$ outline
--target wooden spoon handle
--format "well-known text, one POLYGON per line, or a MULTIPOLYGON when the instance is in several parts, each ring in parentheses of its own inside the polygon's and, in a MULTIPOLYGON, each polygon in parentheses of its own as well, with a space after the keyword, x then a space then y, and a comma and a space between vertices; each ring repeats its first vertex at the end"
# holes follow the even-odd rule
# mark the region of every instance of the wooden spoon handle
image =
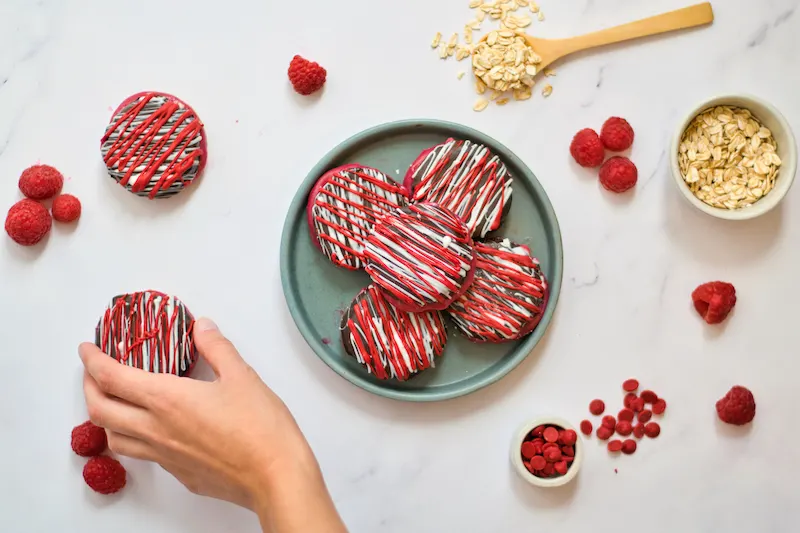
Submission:
POLYGON ((709 2, 700 4, 596 32, 564 40, 564 54, 628 40, 712 23, 714 18, 712 7, 709 2))

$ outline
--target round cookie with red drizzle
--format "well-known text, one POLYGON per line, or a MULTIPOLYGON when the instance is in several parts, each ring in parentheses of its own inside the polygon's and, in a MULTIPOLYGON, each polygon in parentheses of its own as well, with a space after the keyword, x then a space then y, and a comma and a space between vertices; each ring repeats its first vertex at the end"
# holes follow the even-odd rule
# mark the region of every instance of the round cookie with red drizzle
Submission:
POLYGON ((444 310, 466 290, 472 281, 474 268, 473 240, 467 227, 456 215, 439 205, 428 203, 419 203, 395 210, 383 216, 375 225, 365 244, 364 257, 367 263, 366 270, 375 284, 384 290, 386 299, 400 310, 414 312, 444 310))
POLYGON ((448 311, 458 329, 471 341, 497 343, 518 339, 532 332, 540 321, 546 306, 548 294, 547 283, 537 260, 533 258, 527 246, 516 244, 506 239, 475 244, 476 261, 474 281, 463 295, 451 305, 448 311))
POLYGON ((307 219, 313 243, 335 264, 353 271, 365 267, 363 256, 364 243, 378 218, 390 211, 407 204, 407 200, 400 186, 385 174, 377 169, 355 164, 335 168, 324 174, 317 182, 309 195, 307 210, 307 219))
POLYGON ((447 336, 446 328, 441 311, 411 313, 399 310, 388 302, 383 291, 371 284, 358 294, 344 313, 341 326, 343 347, 347 353, 353 357, 378 379, 385 380, 392 378, 403 381, 428 368, 435 366, 435 358, 441 355, 445 347, 447 336))
POLYGON ((166 373, 182 376, 189 374, 198 358, 193 339, 194 318, 182 301, 177 298, 157 291, 150 290, 115 296, 98 323, 96 330, 96 344, 102 351, 126 365, 156 373, 166 373))
POLYGON ((169 94, 158 92, 142 92, 134 95, 123 101, 114 113, 101 140, 101 152, 111 178, 135 194, 153 199, 170 197, 180 192, 202 173, 207 159, 207 146, 204 126, 193 109, 183 101, 169 94))
POLYGON ((423 151, 405 175, 404 186, 413 202, 429 202, 438 204, 454 213, 464 221, 474 238, 483 238, 490 232, 499 228, 511 205, 513 178, 506 166, 488 147, 468 140, 452 139, 423 151))

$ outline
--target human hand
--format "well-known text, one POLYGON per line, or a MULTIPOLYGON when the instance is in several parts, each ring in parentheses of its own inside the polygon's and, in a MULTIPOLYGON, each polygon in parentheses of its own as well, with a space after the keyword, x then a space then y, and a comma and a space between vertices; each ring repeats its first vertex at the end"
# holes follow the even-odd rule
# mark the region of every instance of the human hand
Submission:
POLYGON ((199 352, 211 366, 217 376, 215 382, 206 382, 163 374, 156 374, 122 365, 89 343, 82 344, 78 350, 85 367, 84 390, 90 418, 96 424, 106 429, 111 450, 122 455, 157 462, 193 492, 232 502, 260 513, 279 514, 281 510, 291 512, 293 504, 279 493, 292 485, 329 500, 317 463, 300 430, 285 405, 263 382, 210 320, 200 319, 194 324, 194 339, 199 352))

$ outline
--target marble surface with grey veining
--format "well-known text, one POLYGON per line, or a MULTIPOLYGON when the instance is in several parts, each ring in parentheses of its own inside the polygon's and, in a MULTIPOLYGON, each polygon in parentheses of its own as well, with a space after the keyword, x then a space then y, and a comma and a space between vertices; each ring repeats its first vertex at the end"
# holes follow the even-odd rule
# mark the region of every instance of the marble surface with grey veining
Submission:
MULTIPOLYGON (((250 513, 189 494, 157 466, 128 460, 130 484, 120 496, 105 498, 88 492, 81 478, 82 461, 68 450, 69 429, 86 418, 76 345, 91 338, 97 317, 111 295, 147 287, 177 293, 199 314, 211 315, 292 410, 316 451, 334 499, 353 532, 412 532, 609 531, 616 530, 775 533, 795 531, 800 514, 797 390, 800 379, 800 283, 800 190, 795 186, 779 209, 755 221, 728 224, 699 214, 676 193, 668 168, 668 143, 679 120, 697 102, 719 93, 751 92, 775 104, 795 128, 800 128, 800 17, 798 0, 714 0, 714 26, 580 54, 558 65, 552 96, 474 113, 470 77, 456 78, 468 64, 440 60, 428 45, 435 32, 460 32, 470 16, 466 0, 304 2, 116 0, 1 0, 0 11, 0 209, 18 200, 17 179, 21 170, 39 161, 57 166, 67 177, 65 188, 82 199, 85 213, 77 227, 56 226, 44 245, 24 250, 3 236, 0 247, 0 532, 15 533, 48 531, 186 533, 258 531, 250 513), (553 202, 563 233, 565 256, 564 286, 554 321, 545 338, 522 366, 498 383, 471 396, 438 404, 416 405, 376 398, 336 377, 306 346, 286 310, 278 274, 278 242, 286 209, 304 175, 323 154, 347 136, 380 122, 413 117, 434 117, 463 123, 486 132, 511 148, 534 170, 553 202), (191 102, 207 125, 210 155, 206 173, 195 189, 167 204, 134 197, 105 177, 98 144, 111 111, 128 94, 151 89, 166 91, 191 102), (596 396, 617 407, 622 380, 634 375, 670 401, 659 440, 643 442, 633 457, 611 457, 592 439, 578 480, 561 490, 535 490, 518 480, 507 462, 508 441, 519 423, 537 414, 555 414, 578 423, 596 396), (637 130, 632 155, 641 175, 634 193, 616 196, 601 190, 595 173, 578 168, 566 149, 577 129, 600 126, 609 115, 625 116, 637 130), (689 296, 696 284, 713 279, 730 280, 739 290, 739 304, 725 325, 709 328, 693 312, 689 296), (757 422, 743 430, 717 423, 713 404, 734 383, 751 387, 758 401, 757 422), (330 73, 322 95, 306 99, 294 95, 286 80, 287 63, 296 52, 321 62, 330 73)), ((542 37, 570 36, 685 6, 687 0, 540 0, 547 19, 531 28, 542 37)))

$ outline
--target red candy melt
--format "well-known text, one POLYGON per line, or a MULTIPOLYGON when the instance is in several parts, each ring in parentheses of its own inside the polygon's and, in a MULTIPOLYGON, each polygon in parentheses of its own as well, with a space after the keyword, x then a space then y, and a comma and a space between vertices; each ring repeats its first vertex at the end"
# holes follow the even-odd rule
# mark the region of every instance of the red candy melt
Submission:
POLYGON ((622 421, 618 422, 615 429, 618 434, 623 436, 627 436, 631 434, 633 430, 633 427, 630 421, 622 421))
POLYGON ((589 403, 589 409, 590 413, 597 416, 602 414, 605 409, 605 405, 603 401, 598 399, 596 399, 589 403))
POLYGON ((655 422, 651 422, 646 424, 644 429, 646 435, 650 438, 655 438, 659 436, 661 429, 659 424, 655 422))
POLYGON ((611 429, 615 428, 616 424, 617 420, 616 422, 616 418, 610 415, 607 415, 603 417, 602 422, 602 426, 611 429))
POLYGON ((590 420, 583 420, 580 425, 581 432, 585 435, 590 436, 593 430, 593 426, 590 420))
POLYGON ((625 408, 620 411, 618 415, 618 420, 623 421, 632 422, 635 416, 634 411, 628 408, 625 408))
POLYGON ((645 425, 643 424, 639 424, 633 427, 633 434, 636 438, 641 439, 645 434, 645 425))
POLYGON ((657 415, 660 415, 664 413, 666 409, 667 405, 666 401, 662 399, 660 399, 655 403, 653 404, 652 408, 652 412, 657 415))
POLYGON ((654 392, 650 390, 645 390, 640 393, 641 398, 646 402, 644 403, 654 404, 658 399, 658 397, 655 392, 654 392))
POLYGON ((628 392, 632 392, 636 391, 639 387, 639 383, 638 380, 632 378, 625 381, 622 386, 624 390, 628 392))
MULTIPOLYGON (((557 477, 566 474, 574 460, 575 452, 578 436, 574 430, 550 425, 541 425, 533 429, 526 437, 520 448, 520 452, 524 466, 535 476, 541 478, 557 477)), ((589 431, 591 433, 591 424, 587 421, 583 421, 590 424, 589 431)))
POLYGON ((630 455, 635 452, 637 448, 637 444, 635 440, 631 439, 627 439, 622 443, 622 447, 621 449, 624 454, 630 455))
POLYGON ((548 427, 548 428, 544 430, 543 435, 545 440, 549 443, 554 443, 559 440, 559 432, 556 428, 552 427, 548 427))
POLYGON ((645 423, 649 421, 652 417, 653 413, 649 410, 644 410, 639 413, 637 418, 640 423, 645 423))
POLYGON ((623 448, 623 442, 620 440, 616 439, 608 442, 607 447, 608 451, 611 452, 618 452, 622 450, 623 448))

